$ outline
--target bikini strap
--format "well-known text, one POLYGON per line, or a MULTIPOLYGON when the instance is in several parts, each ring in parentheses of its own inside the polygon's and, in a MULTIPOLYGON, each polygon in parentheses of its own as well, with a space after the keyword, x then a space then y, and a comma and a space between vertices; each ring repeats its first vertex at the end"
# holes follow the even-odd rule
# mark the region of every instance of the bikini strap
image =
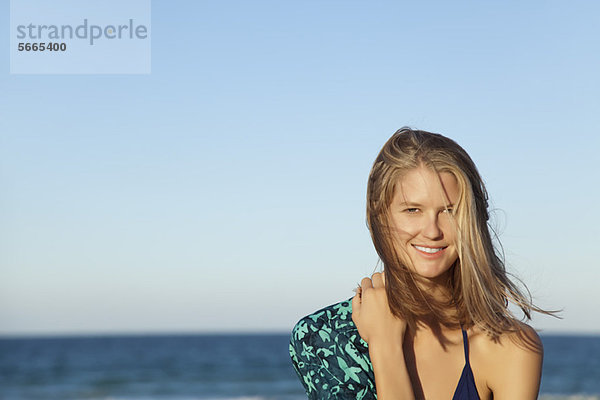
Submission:
POLYGON ((464 350, 465 356, 465 360, 466 364, 469 364, 469 348, 467 332, 461 327, 463 339, 464 350))

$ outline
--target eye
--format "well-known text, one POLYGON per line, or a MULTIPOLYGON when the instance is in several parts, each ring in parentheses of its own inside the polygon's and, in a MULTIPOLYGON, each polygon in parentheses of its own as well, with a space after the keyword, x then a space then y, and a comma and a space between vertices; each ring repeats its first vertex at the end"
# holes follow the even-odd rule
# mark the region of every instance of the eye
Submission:
POLYGON ((453 215, 454 213, 454 209, 449 207, 449 208, 444 209, 443 212, 448 214, 453 215))
POLYGON ((417 208, 408 208, 404 210, 406 211, 404 212, 410 213, 408 214, 413 214, 418 212, 420 210, 417 208))

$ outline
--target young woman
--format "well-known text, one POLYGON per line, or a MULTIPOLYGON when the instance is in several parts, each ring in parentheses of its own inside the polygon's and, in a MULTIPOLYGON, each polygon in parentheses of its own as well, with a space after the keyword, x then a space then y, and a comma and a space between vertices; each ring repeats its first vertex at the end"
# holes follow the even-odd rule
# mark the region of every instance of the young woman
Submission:
POLYGON ((384 271, 363 279, 355 297, 322 309, 300 320, 293 329, 290 345, 290 353, 294 367, 310 399, 457 399, 532 400, 537 398, 541 376, 543 350, 540 340, 533 329, 517 320, 508 309, 509 301, 519 307, 529 320, 531 310, 553 314, 535 307, 508 277, 502 260, 494 246, 488 225, 487 192, 473 161, 459 145, 442 135, 403 128, 396 132, 386 143, 376 159, 370 174, 367 191, 367 223, 384 271))

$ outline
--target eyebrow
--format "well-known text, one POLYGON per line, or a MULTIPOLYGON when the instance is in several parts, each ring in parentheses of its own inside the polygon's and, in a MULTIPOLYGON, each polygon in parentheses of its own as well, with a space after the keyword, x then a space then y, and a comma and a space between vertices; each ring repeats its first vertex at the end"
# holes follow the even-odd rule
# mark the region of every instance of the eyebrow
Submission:
MULTIPOLYGON (((413 202, 402 202, 397 205, 399 206, 405 206, 418 208, 419 207, 424 207, 421 204, 413 202)), ((455 205, 451 203, 447 205, 443 208, 453 208, 454 206, 455 205)))

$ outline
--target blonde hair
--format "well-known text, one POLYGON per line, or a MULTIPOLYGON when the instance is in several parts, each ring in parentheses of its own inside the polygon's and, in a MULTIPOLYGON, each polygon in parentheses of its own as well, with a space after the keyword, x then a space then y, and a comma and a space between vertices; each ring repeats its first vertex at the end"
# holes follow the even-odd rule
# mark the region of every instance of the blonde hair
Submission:
POLYGON ((393 314, 406 320, 411 329, 415 329, 417 320, 434 314, 439 322, 447 326, 463 325, 468 326, 477 325, 496 339, 502 332, 519 331, 519 323, 508 309, 509 301, 518 306, 527 319, 531 319, 531 311, 552 314, 533 305, 529 293, 525 287, 526 295, 509 278, 502 258, 494 245, 488 223, 488 195, 476 166, 465 150, 452 140, 439 134, 404 127, 397 131, 385 144, 374 162, 369 178, 367 190, 367 224, 377 252, 384 266, 388 301, 393 314), (458 255, 448 282, 452 297, 446 301, 440 301, 422 290, 417 283, 420 277, 414 274, 398 254, 394 246, 391 233, 389 209, 397 185, 405 173, 422 165, 428 167, 437 173, 448 172, 456 178, 460 189, 459 199, 454 206, 453 216, 457 231, 456 244, 458 255), (452 308, 456 309, 456 315, 448 316, 447 311, 452 308))

